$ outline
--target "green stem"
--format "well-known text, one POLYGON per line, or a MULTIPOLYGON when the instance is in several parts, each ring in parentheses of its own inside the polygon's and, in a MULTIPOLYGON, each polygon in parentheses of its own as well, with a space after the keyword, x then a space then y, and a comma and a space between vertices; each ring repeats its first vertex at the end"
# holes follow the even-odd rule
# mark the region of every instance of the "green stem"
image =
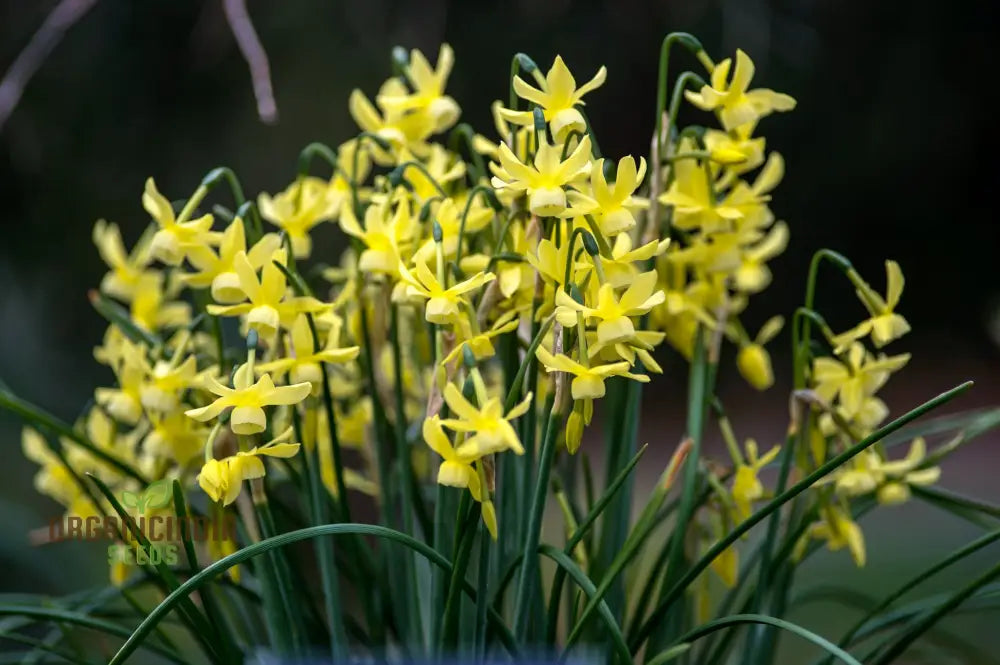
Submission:
MULTIPOLYGON (((269 552, 263 568, 267 568, 267 575, 271 576, 274 584, 274 596, 271 601, 283 610, 281 614, 284 620, 274 626, 278 631, 276 637, 281 649, 286 657, 296 653, 301 653, 305 646, 305 637, 302 632, 301 614, 293 596, 287 559, 284 552, 269 552)), ((262 536, 267 539, 278 535, 272 512, 260 479, 255 479, 251 484, 253 503, 262 536)), ((268 603, 267 593, 263 602, 268 603)))
MULTIPOLYGON (((347 638, 344 629, 343 615, 340 600, 340 591, 333 543, 325 538, 315 542, 316 555, 319 564, 327 628, 330 638, 331 658, 335 663, 346 657, 347 638)), ((314 525, 320 525, 328 522, 327 505, 324 499, 325 488, 322 482, 318 448, 319 444, 316 440, 311 451, 305 451, 304 458, 307 464, 307 486, 310 516, 314 525)), ((340 494, 341 509, 346 508, 346 494, 340 494)), ((325 377, 326 371, 324 366, 323 371, 325 377)))
POLYGON ((538 473, 527 524, 527 529, 523 552, 523 559, 515 603, 515 633, 521 640, 527 634, 531 600, 535 595, 538 578, 538 558, 537 553, 544 510, 552 463, 555 456, 557 435, 562 423, 562 408, 558 401, 553 404, 548 421, 540 455, 538 473))
MULTIPOLYGON (((687 530, 694 514, 697 485, 698 466, 702 460, 700 453, 704 431, 705 418, 709 399, 713 392, 710 382, 715 373, 710 371, 706 338, 706 331, 700 326, 696 333, 695 346, 690 368, 688 395, 687 434, 691 442, 691 448, 684 465, 680 501, 674 528, 669 541, 670 554, 667 560, 663 589, 669 589, 681 574, 687 530)), ((664 636, 669 630, 670 622, 664 622, 664 636)))
MULTIPOLYGON (((456 544, 453 561, 454 561, 444 609, 442 626, 438 644, 439 655, 453 651, 457 645, 458 624, 460 604, 460 595, 477 530, 476 523, 479 519, 479 504, 468 500, 469 494, 464 493, 461 504, 470 504, 464 512, 461 506, 457 517, 460 522, 456 531, 456 544)), ((486 599, 482 598, 479 603, 486 604, 486 599)))
MULTIPOLYGON (((414 490, 413 483, 412 455, 406 436, 406 420, 404 396, 403 392, 404 374, 400 336, 399 305, 392 305, 390 329, 393 364, 395 373, 393 390, 395 411, 394 430, 401 485, 401 506, 403 531, 409 534, 414 534, 414 515, 412 499, 414 490)), ((421 619, 417 599, 417 588, 416 569, 414 555, 406 556, 404 564, 406 584, 403 594, 410 623, 409 629, 413 638, 422 635, 421 619)))
POLYGON ((453 152, 458 153, 458 139, 463 139, 473 163, 475 171, 473 179, 473 183, 477 183, 488 175, 485 163, 482 156, 475 148, 473 144, 474 132, 470 124, 464 122, 459 124, 450 132, 449 143, 450 148, 453 152))
POLYGON ((654 119, 654 126, 656 130, 656 139, 661 147, 661 155, 664 138, 663 117, 666 106, 668 83, 668 70, 671 48, 676 43, 682 45, 691 52, 696 54, 704 50, 699 40, 689 33, 679 32, 672 32, 665 37, 661 44, 657 82, 656 107, 656 115, 654 119))
POLYGON ((401 181, 405 180, 405 171, 409 168, 414 168, 421 172, 431 183, 442 197, 447 197, 447 193, 434 177, 430 173, 425 165, 416 161, 410 160, 398 165, 390 174, 390 181, 396 180, 401 181))
MULTIPOLYGON (((805 310, 815 311, 815 298, 816 284, 819 266, 825 260, 830 262, 842 272, 846 274, 853 269, 849 260, 841 254, 828 249, 823 249, 816 252, 812 257, 808 273, 804 305, 805 310)), ((806 363, 808 363, 808 348, 811 332, 811 321, 807 318, 802 321, 801 332, 796 333, 796 329, 793 325, 793 349, 794 385, 797 390, 806 387, 806 363)))
POLYGON ((466 221, 473 202, 477 195, 484 199, 489 206, 496 212, 502 208, 493 191, 489 186, 483 185, 475 185, 469 192, 461 214, 456 255, 454 260, 456 265, 460 265, 463 249, 463 243, 465 235, 466 221))

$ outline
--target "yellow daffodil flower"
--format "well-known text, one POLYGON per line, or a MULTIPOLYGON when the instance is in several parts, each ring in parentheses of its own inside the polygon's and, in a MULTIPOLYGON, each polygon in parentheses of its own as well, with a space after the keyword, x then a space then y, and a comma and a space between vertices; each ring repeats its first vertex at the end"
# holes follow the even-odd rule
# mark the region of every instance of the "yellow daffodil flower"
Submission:
POLYGON ((328 193, 335 206, 341 211, 351 206, 345 205, 353 196, 352 189, 357 186, 359 196, 366 196, 370 193, 360 185, 366 180, 371 170, 372 162, 371 156, 365 146, 356 139, 351 139, 341 144, 337 150, 337 167, 331 178, 328 193))
POLYGON ((831 505, 821 508, 821 521, 812 524, 809 529, 808 535, 816 539, 825 540, 830 551, 836 551, 847 547, 856 565, 860 567, 865 565, 866 557, 865 546, 863 533, 858 525, 851 517, 849 512, 841 506, 831 505))
MULTIPOLYGON (((679 228, 687 231, 699 229, 708 232, 728 229, 727 223, 744 216, 739 209, 718 201, 714 194, 715 182, 701 161, 696 159, 683 159, 674 164, 674 179, 667 191, 659 196, 659 203, 673 207, 674 213, 672 223, 679 228)), ((694 143, 687 139, 683 139, 678 150, 682 153, 694 150, 694 143)))
POLYGON ((409 63, 404 69, 404 73, 414 90, 411 94, 396 90, 382 90, 377 98, 378 105, 384 109, 400 115, 417 109, 426 110, 432 119, 433 133, 444 131, 456 123, 460 115, 460 108, 453 98, 444 94, 446 84, 454 63, 454 54, 449 44, 441 44, 436 67, 432 68, 424 55, 417 49, 411 50, 409 63))
POLYGON ((585 319, 598 319, 597 334, 600 344, 612 344, 629 340, 635 335, 635 327, 630 317, 647 313, 651 308, 663 302, 665 298, 664 292, 657 288, 657 272, 653 270, 637 276, 621 296, 616 297, 612 284, 604 284, 599 288, 596 307, 588 307, 577 302, 563 290, 559 290, 556 295, 556 320, 565 327, 575 326, 577 321, 576 312, 582 313, 585 319))
POLYGON ((238 216, 223 233, 217 252, 205 245, 194 247, 189 251, 188 260, 198 272, 183 275, 181 279, 184 284, 194 288, 202 288, 211 287, 211 295, 216 302, 224 304, 237 303, 245 299, 234 265, 236 255, 240 252, 245 252, 248 260, 254 270, 259 270, 281 246, 280 236, 272 233, 266 234, 247 252, 244 222, 238 216))
POLYGON ((739 552, 734 546, 730 546, 717 556, 710 564, 711 570, 716 573, 727 588, 733 588, 738 580, 739 560, 739 552))
POLYGON ((146 274, 137 283, 130 306, 130 318, 138 326, 148 331, 153 332, 166 328, 176 328, 188 325, 191 319, 191 308, 188 303, 181 301, 172 301, 168 299, 178 296, 179 290, 175 282, 164 283, 168 278, 161 273, 151 272, 146 274))
POLYGON ((147 411, 166 413, 175 410, 179 403, 181 393, 194 385, 198 373, 195 355, 189 355, 180 362, 178 357, 170 361, 164 360, 159 360, 150 365, 142 358, 145 376, 140 391, 140 399, 143 406, 147 411))
POLYGON ((685 91, 685 97, 698 108, 717 111, 724 128, 730 130, 757 120, 775 111, 787 111, 793 109, 796 103, 793 97, 767 89, 748 90, 755 69, 752 61, 746 53, 741 50, 736 51, 736 66, 730 81, 729 74, 733 59, 728 58, 716 64, 711 73, 710 84, 703 86, 699 92, 685 91))
POLYGON ((158 460, 166 460, 183 467, 196 458, 203 449, 209 430, 180 411, 175 411, 165 415, 151 415, 150 420, 151 428, 142 443, 142 450, 158 460))
POLYGON ((117 420, 129 425, 135 425, 143 415, 141 393, 146 373, 145 348, 122 338, 111 368, 118 382, 118 388, 97 388, 95 392, 95 401, 117 420))
MULTIPOLYGON (((576 106, 585 104, 583 96, 603 85, 606 78, 606 68, 602 66, 591 80, 579 87, 561 57, 557 55, 545 78, 537 77, 540 88, 536 88, 525 82, 519 75, 514 77, 512 83, 514 90, 519 97, 542 108, 545 119, 549 124, 556 141, 562 141, 572 131, 583 132, 586 128, 586 122, 576 106)), ((518 112, 503 108, 500 112, 505 119, 517 125, 531 126, 533 122, 533 114, 529 111, 518 112)))
POLYGON ((625 361, 589 367, 573 360, 564 354, 554 355, 541 345, 536 351, 536 355, 545 368, 546 372, 565 372, 574 375, 571 385, 571 396, 575 400, 599 399, 605 395, 606 389, 604 380, 612 376, 621 376, 644 383, 649 382, 649 376, 629 373, 630 364, 625 361))
POLYGON ((884 475, 885 481, 878 489, 877 496, 879 503, 892 505, 902 503, 910 499, 910 486, 928 486, 937 482, 941 474, 941 469, 937 466, 925 466, 926 454, 926 443, 923 437, 917 437, 912 440, 910 448, 906 456, 902 459, 895 461, 883 461, 880 465, 880 470, 884 475))
POLYGON ((664 253, 670 245, 671 239, 654 240, 633 249, 633 243, 629 234, 621 233, 616 236, 611 249, 611 257, 599 257, 607 283, 609 283, 616 289, 627 287, 637 275, 638 271, 635 266, 664 253))
POLYGON ((749 518, 752 512, 754 502, 764 497, 764 488, 758 477, 760 470, 772 461, 780 451, 780 447, 776 445, 762 456, 759 455, 755 439, 748 439, 745 444, 746 460, 738 460, 733 481, 732 496, 737 512, 737 516, 741 521, 749 518))
POLYGON ((474 448, 466 448, 460 452, 452 444, 442 427, 442 422, 436 415, 424 420, 422 428, 423 437, 428 446, 442 458, 442 462, 439 468, 437 476, 437 483, 451 487, 468 488, 475 501, 482 501, 482 489, 480 480, 473 464, 480 456, 474 448))
POLYGON ((650 352, 665 339, 666 333, 661 331, 643 330, 637 330, 632 338, 626 343, 620 342, 612 344, 604 344, 599 341, 596 331, 586 331, 587 339, 588 357, 591 361, 598 359, 608 362, 617 362, 625 359, 633 368, 638 358, 643 364, 643 368, 655 373, 663 373, 662 369, 650 352))
POLYGON ((147 269, 152 259, 150 246, 152 238, 151 230, 147 230, 130 253, 126 253, 118 226, 100 219, 95 225, 93 231, 93 240, 101 257, 111 270, 102 280, 100 289, 103 293, 125 301, 131 301, 141 282, 148 279, 151 272, 147 269))
POLYGON ((770 357, 764 346, 779 333, 783 325, 783 317, 777 316, 768 320, 761 328, 757 335, 752 341, 748 340, 740 348, 737 355, 737 366, 740 373, 747 382, 758 390, 765 390, 774 384, 774 376, 770 357))
POLYGON ((87 495, 80 487, 70 470, 49 447, 42 436, 36 430, 25 427, 22 431, 22 451, 26 458, 41 467, 34 477, 34 487, 40 493, 51 498, 67 508, 67 512, 72 515, 78 515, 84 518, 98 514, 97 509, 87 495))
MULTIPOLYGON (((341 445, 348 447, 361 448, 366 445, 366 432, 369 426, 373 421, 373 406, 370 397, 361 397, 344 408, 337 407, 336 415, 338 435, 341 445)), ((329 437, 329 430, 326 428, 326 436, 329 437)), ((320 413, 321 418, 325 418, 325 414, 320 413)), ((320 429, 321 438, 324 429, 320 429)))
POLYGON ((900 300, 905 281, 901 270, 897 262, 890 260, 885 262, 887 278, 887 291, 885 299, 870 289, 857 291, 859 298, 869 312, 870 317, 851 330, 834 338, 834 343, 839 350, 845 348, 855 341, 870 334, 874 344, 880 348, 906 334, 910 329, 908 322, 894 311, 900 300))
POLYGON ((704 137, 705 146, 711 156, 712 160, 726 165, 728 170, 734 174, 738 174, 753 170, 764 162, 765 142, 763 137, 751 138, 757 122, 750 122, 734 128, 727 132, 711 129, 706 131, 704 137))
POLYGON ((765 263, 783 252, 787 246, 789 235, 787 225, 783 222, 777 222, 764 238, 755 244, 741 248, 740 266, 733 272, 733 279, 734 285, 738 290, 749 293, 758 293, 770 284, 772 277, 770 269, 765 263))
POLYGON ((563 161, 561 145, 553 145, 545 141, 540 144, 531 164, 522 163, 505 143, 499 146, 499 165, 494 162, 490 162, 490 169, 493 174, 492 185, 499 190, 509 189, 518 192, 525 191, 528 196, 528 207, 533 214, 541 216, 557 216, 565 212, 567 207, 567 195, 562 187, 583 181, 590 175, 591 144, 589 136, 585 136, 563 161))
MULTIPOLYGON (((408 112, 395 112, 385 107, 381 115, 360 90, 353 90, 349 99, 349 110, 352 117, 361 129, 378 136, 391 145, 392 153, 375 146, 371 147, 372 155, 376 163, 385 166, 394 165, 400 151, 405 150, 419 157, 425 156, 429 148, 426 140, 434 131, 434 121, 428 109, 418 109, 408 112)), ((390 79, 383 84, 377 98, 389 99, 405 96, 407 92, 404 84, 397 79, 390 79)))
MULTIPOLYGON (((445 257, 451 257, 455 255, 459 245, 460 235, 462 230, 461 217, 465 207, 464 203, 460 206, 456 200, 449 198, 439 203, 434 211, 434 218, 441 230, 443 252, 445 257)), ((477 198, 469 208, 465 223, 465 233, 467 238, 486 227, 494 215, 494 211, 480 202, 477 198)), ((414 252, 413 261, 419 261, 430 262, 434 260, 436 250, 434 238, 429 238, 414 252)))
POLYGON ((459 313, 461 304, 465 302, 463 296, 496 278, 493 273, 479 273, 449 288, 445 289, 424 262, 418 261, 413 273, 402 264, 398 265, 403 287, 403 292, 406 297, 426 300, 425 318, 428 322, 440 324, 450 323, 459 313))
POLYGON ((467 321, 463 318, 458 319, 458 327, 462 332, 464 339, 453 348, 443 360, 445 364, 453 362, 465 349, 469 348, 476 360, 481 360, 495 356, 495 350, 492 343, 492 339, 498 336, 515 330, 519 324, 517 310, 512 310, 500 316, 486 332, 473 334, 467 321))
MULTIPOLYGON (((526 162, 535 151, 538 138, 533 126, 516 126, 512 127, 502 115, 504 109, 501 101, 494 101, 491 106, 491 113, 497 133, 502 142, 506 142, 520 162, 526 162)), ((499 145, 481 135, 477 134, 473 138, 473 149, 493 160, 499 160, 499 145)), ((499 199, 506 205, 511 204, 516 193, 508 190, 501 190, 496 192, 499 199)))
POLYGON ((298 452, 301 444, 284 442, 280 439, 286 439, 291 432, 287 432, 277 439, 262 446, 255 447, 248 451, 242 451, 221 460, 211 459, 206 462, 197 477, 198 484, 213 501, 221 501, 224 506, 233 503, 238 497, 241 491, 243 481, 262 477, 266 474, 262 457, 291 458, 298 452))
POLYGON ((387 220, 388 211, 382 206, 370 205, 365 212, 365 227, 361 227, 352 210, 348 207, 344 209, 339 219, 342 230, 347 234, 360 239, 367 246, 358 259, 358 269, 364 272, 382 273, 393 276, 398 275, 398 266, 402 260, 401 249, 411 241, 416 228, 409 201, 401 198, 396 204, 391 215, 387 220))
POLYGON ((922 437, 916 437, 912 442, 908 454, 902 459, 894 461, 887 461, 875 450, 869 449, 856 456, 849 464, 837 470, 821 482, 833 482, 838 494, 847 498, 856 497, 875 492, 879 502, 883 504, 900 504, 910 499, 910 485, 924 486, 932 485, 940 478, 941 470, 936 466, 921 468, 926 459, 926 443, 922 437))
POLYGON ((240 435, 255 434, 264 431, 266 424, 266 415, 262 407, 277 405, 293 405, 305 399, 311 393, 311 386, 308 382, 276 387, 268 374, 264 374, 254 383, 253 378, 253 370, 249 364, 243 364, 237 369, 233 377, 233 388, 224 386, 212 377, 207 378, 209 391, 220 397, 207 406, 191 409, 185 412, 188 416, 204 423, 216 417, 227 408, 234 407, 230 419, 230 425, 233 432, 240 435))
POLYGON ((271 338, 282 324, 290 324, 299 313, 318 313, 331 307, 310 296, 286 297, 287 285, 285 274, 273 263, 287 264, 287 253, 284 248, 275 251, 263 267, 259 279, 245 252, 237 252, 233 262, 234 269, 239 279, 239 286, 248 302, 226 306, 209 305, 207 309, 209 314, 223 316, 246 315, 249 326, 257 331, 265 339, 271 338))
POLYGON ((288 234, 295 258, 306 258, 310 255, 312 245, 310 235, 311 230, 318 224, 336 217, 344 200, 343 195, 332 189, 330 183, 315 177, 305 177, 296 180, 282 192, 273 197, 265 193, 261 193, 258 198, 258 206, 262 217, 288 234))
POLYGON ((340 329, 342 324, 338 323, 328 333, 325 345, 319 351, 315 350, 314 337, 307 318, 303 313, 296 318, 291 330, 289 347, 285 357, 255 366, 258 375, 266 373, 277 374, 290 373, 290 380, 296 383, 310 382, 316 391, 322 386, 322 363, 344 363, 356 359, 361 349, 357 346, 339 347, 340 329))
POLYGON ((845 417, 849 420, 860 414, 867 398, 871 397, 885 384, 891 373, 900 369, 908 362, 910 354, 903 354, 890 357, 881 354, 877 359, 866 351, 859 342, 854 342, 845 355, 846 362, 829 357, 815 358, 813 365, 814 392, 824 401, 832 403, 837 397, 845 417))
POLYGON ((602 233, 609 238, 635 227, 635 211, 648 206, 648 202, 633 195, 644 179, 647 163, 641 158, 637 169, 634 157, 627 156, 618 161, 616 175, 613 185, 609 185, 604 174, 604 159, 597 160, 591 170, 590 180, 591 190, 589 195, 578 192, 569 192, 569 199, 575 212, 580 215, 592 214, 602 233))
POLYGON ((561 287, 565 281, 565 271, 569 250, 568 243, 562 243, 558 246, 548 238, 541 239, 534 251, 526 253, 525 257, 530 265, 537 271, 540 276, 548 282, 561 287))
POLYGON ((501 397, 490 397, 478 408, 468 401, 454 384, 450 383, 445 386, 443 395, 451 411, 459 418, 442 419, 441 425, 454 431, 469 434, 465 440, 456 450, 457 454, 465 456, 474 454, 476 458, 509 449, 516 454, 523 454, 524 450, 510 422, 527 412, 532 404, 532 396, 530 392, 523 401, 504 414, 501 397))
POLYGON ((216 235, 210 231, 214 218, 211 213, 190 221, 175 216, 170 202, 158 191, 152 178, 147 178, 142 201, 144 207, 160 227, 151 240, 150 251, 153 257, 168 265, 174 266, 179 265, 192 247, 217 242, 216 235))
POLYGON ((724 198, 723 205, 739 212, 738 223, 751 229, 764 229, 774 221, 774 216, 767 204, 771 197, 769 193, 780 183, 784 175, 784 160, 780 153, 773 152, 768 157, 763 167, 754 179, 753 185, 737 178, 728 183, 726 175, 717 183, 731 188, 724 198))
MULTIPOLYGON (((527 289, 534 289, 535 272, 529 263, 524 261, 506 261, 502 260, 497 263, 498 284, 501 294, 506 298, 514 298, 516 294, 527 289)), ((520 257, 525 257, 529 255, 532 243, 528 236, 524 225, 520 223, 512 223, 508 231, 506 247, 514 254, 520 257)))

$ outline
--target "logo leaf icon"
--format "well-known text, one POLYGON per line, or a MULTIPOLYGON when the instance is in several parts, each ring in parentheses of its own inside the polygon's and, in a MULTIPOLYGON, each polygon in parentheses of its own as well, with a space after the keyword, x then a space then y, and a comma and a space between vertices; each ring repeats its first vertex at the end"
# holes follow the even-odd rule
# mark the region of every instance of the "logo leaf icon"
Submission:
POLYGON ((123 507, 130 508, 138 508, 140 504, 140 496, 132 492, 126 490, 122 492, 121 501, 123 507))
POLYGON ((144 502, 148 508, 162 508, 169 505, 172 497, 170 480, 164 479, 151 483, 144 492, 144 502))

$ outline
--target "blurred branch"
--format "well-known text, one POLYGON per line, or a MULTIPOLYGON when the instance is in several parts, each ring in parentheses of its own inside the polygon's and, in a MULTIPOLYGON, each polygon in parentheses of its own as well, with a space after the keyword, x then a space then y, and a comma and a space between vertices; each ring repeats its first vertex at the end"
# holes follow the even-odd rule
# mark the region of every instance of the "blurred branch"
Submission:
POLYGON ((20 100, 24 88, 68 30, 96 4, 97 0, 61 0, 51 12, 23 50, 14 61, 0 83, 0 130, 20 100))
POLYGON ((240 50, 250 69, 254 94, 257 102, 257 110, 262 123, 273 124, 278 120, 278 114, 273 92, 267 55, 255 30, 247 10, 245 0, 223 0, 223 7, 229 24, 240 50))

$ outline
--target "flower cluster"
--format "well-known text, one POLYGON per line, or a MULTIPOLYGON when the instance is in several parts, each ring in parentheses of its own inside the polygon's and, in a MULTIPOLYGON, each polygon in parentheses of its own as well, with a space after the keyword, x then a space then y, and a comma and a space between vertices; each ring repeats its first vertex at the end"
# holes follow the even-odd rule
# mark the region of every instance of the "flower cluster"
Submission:
MULTIPOLYGON (((869 317, 845 333, 834 334, 809 302, 794 315, 796 402, 788 442, 762 451, 752 438, 740 444, 713 389, 723 343, 735 346, 736 369, 753 389, 766 390, 776 382, 766 345, 782 331, 783 317, 771 317, 752 335, 741 321, 752 297, 771 284, 770 261, 785 251, 790 231, 769 206, 785 170, 781 154, 768 151, 758 125, 769 115, 794 108, 791 96, 750 87, 754 65, 744 52, 715 64, 699 49, 708 81, 688 72, 668 109, 660 109, 651 157, 603 157, 583 106, 600 95, 605 68, 580 86, 560 56, 544 74, 529 58, 519 54, 508 103, 495 102, 492 138, 458 123, 462 110, 445 91, 454 56, 446 44, 433 67, 421 52, 396 54, 396 72, 371 99, 355 89, 348 107, 361 132, 334 150, 315 143, 303 151, 296 177, 281 192, 246 202, 231 170, 213 170, 181 205, 174 205, 148 179, 140 201, 153 222, 129 252, 116 225, 99 221, 93 239, 109 268, 93 303, 112 322, 94 357, 109 368, 114 384, 98 389, 78 431, 88 445, 63 456, 34 430, 25 430, 24 452, 42 467, 35 484, 77 516, 108 510, 78 482, 78 473, 92 473, 116 491, 135 490, 141 480, 175 479, 219 510, 241 501, 267 509, 266 481, 323 486, 312 507, 330 505, 349 516, 348 491, 373 497, 389 521, 410 525, 433 483, 439 508, 456 487, 495 540, 503 530, 497 504, 520 505, 535 470, 508 472, 522 455, 541 468, 532 524, 538 527, 553 458, 574 464, 599 403, 607 398, 613 414, 637 408, 639 386, 664 370, 670 347, 691 366, 695 421, 714 415, 731 460, 695 468, 710 492, 688 526, 702 552, 709 550, 785 485, 792 467, 807 475, 877 430, 889 412, 876 393, 909 358, 880 351, 910 329, 897 310, 904 283, 898 264, 887 261, 887 294, 879 295, 845 260, 826 254, 852 282, 869 317), (338 236, 347 247, 339 261, 307 268, 321 233, 338 236), (679 104, 686 98, 714 127, 676 127, 679 104), (237 210, 206 203, 222 183, 230 184, 237 210), (782 472, 770 488, 760 475, 780 459, 782 472), (826 352, 814 354, 810 330, 820 331, 826 352), (313 175, 314 160, 323 160, 329 176, 313 175)), ((940 473, 918 437, 905 458, 894 460, 885 446, 872 446, 810 488, 803 513, 808 518, 795 554, 817 538, 864 561, 864 541, 851 508, 867 494, 888 505, 908 499, 911 487, 934 483, 940 473)), ((730 545, 710 565, 731 586, 737 579, 738 549, 730 545)), ((699 450, 702 426, 690 425, 688 449, 699 450)))

